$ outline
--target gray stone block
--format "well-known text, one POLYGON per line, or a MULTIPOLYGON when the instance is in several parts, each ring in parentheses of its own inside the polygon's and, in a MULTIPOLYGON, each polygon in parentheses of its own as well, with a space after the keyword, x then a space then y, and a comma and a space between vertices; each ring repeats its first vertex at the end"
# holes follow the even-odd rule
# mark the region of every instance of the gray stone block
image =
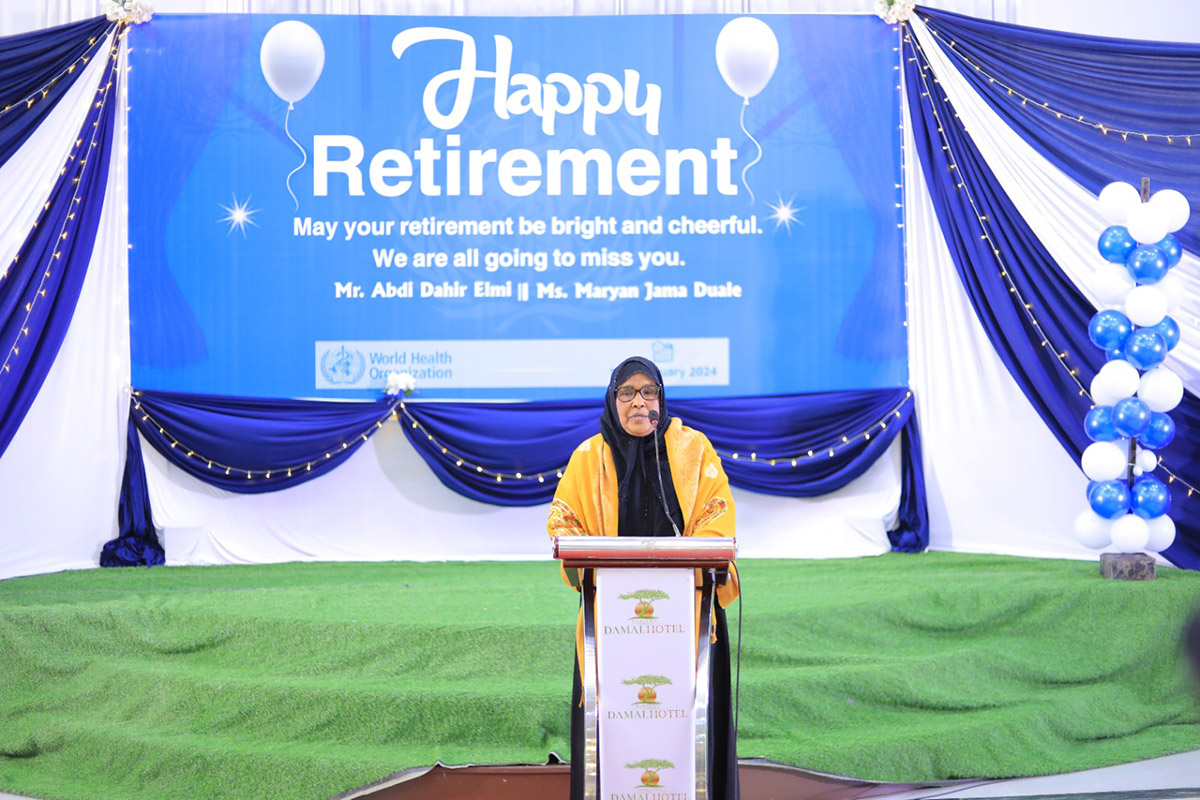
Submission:
POLYGON ((1154 557, 1141 553, 1103 553, 1100 560, 1101 574, 1106 578, 1125 580, 1154 580, 1156 576, 1156 563, 1154 557))

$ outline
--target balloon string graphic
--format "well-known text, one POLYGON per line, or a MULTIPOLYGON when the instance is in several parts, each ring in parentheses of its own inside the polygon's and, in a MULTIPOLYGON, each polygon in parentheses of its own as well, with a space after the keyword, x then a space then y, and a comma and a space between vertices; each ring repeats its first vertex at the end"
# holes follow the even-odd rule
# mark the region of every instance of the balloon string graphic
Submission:
POLYGON ((307 153, 299 143, 290 133, 288 126, 290 117, 290 113, 293 108, 293 104, 289 102, 288 110, 285 116, 285 132, 289 138, 301 152, 303 156, 302 163, 289 173, 285 182, 289 193, 292 197, 295 204, 295 210, 298 210, 298 201, 290 186, 290 180, 293 175, 304 167, 307 162, 307 153))
POLYGON ((750 195, 752 205, 755 201, 755 195, 748 185, 746 178, 747 171, 761 160, 763 153, 761 146, 746 128, 744 119, 746 107, 749 105, 749 100, 746 98, 741 110, 740 118, 741 128, 744 133, 755 145, 758 151, 756 158, 744 167, 741 173, 742 182, 750 195))

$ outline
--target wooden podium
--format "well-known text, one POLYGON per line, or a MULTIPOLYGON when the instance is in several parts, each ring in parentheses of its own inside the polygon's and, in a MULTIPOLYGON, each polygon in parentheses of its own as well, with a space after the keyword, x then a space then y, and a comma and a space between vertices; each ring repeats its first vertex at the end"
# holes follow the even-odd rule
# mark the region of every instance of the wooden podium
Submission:
POLYGON ((639 793, 651 800, 657 793, 682 800, 708 800, 711 754, 708 721, 712 595, 719 580, 723 581, 736 552, 736 539, 699 537, 621 537, 585 536, 554 538, 554 555, 568 572, 581 570, 583 629, 582 677, 585 727, 585 798, 599 800, 602 785, 606 796, 639 793), (637 755, 658 757, 626 762, 637 755))

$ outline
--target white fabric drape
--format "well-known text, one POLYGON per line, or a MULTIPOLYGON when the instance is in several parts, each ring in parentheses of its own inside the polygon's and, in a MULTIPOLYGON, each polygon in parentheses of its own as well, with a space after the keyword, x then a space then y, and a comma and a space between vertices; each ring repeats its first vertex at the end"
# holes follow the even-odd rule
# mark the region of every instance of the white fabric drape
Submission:
MULTIPOLYGON (((1106 264, 1095 248, 1100 233, 1107 227, 1094 196, 1051 163, 1004 122, 959 72, 959 62, 944 52, 923 22, 914 18, 912 26, 942 89, 951 101, 976 146, 1010 199, 1066 276, 1098 308, 1103 307, 1092 294, 1088 284, 1096 267, 1106 264)), ((1200 387, 1200 336, 1196 328, 1200 312, 1200 259, 1186 251, 1180 264, 1171 271, 1181 278, 1187 292, 1180 311, 1175 316, 1183 331, 1181 342, 1169 355, 1165 365, 1180 374, 1193 395, 1200 387)), ((1136 183, 1138 175, 1113 175, 1112 179, 1136 183)))
MULTIPOLYGON (((499 507, 464 498, 441 484, 394 423, 386 426, 341 466, 322 477, 284 491, 244 496, 211 487, 184 473, 143 442, 151 502, 169 564, 264 563, 297 560, 493 560, 550 558, 546 529, 547 505, 521 508, 499 507)), ((896 519, 900 494, 899 441, 862 476, 840 491, 814 499, 783 498, 734 490, 739 524, 739 552, 744 556, 809 557, 842 557, 879 554, 889 549, 886 531, 896 519)))
POLYGON ((910 384, 915 394, 921 432, 929 505, 932 549, 1076 558, 1097 558, 1074 539, 1072 521, 1082 508, 1086 478, 1048 430, 996 354, 969 303, 944 240, 915 152, 907 106, 905 110, 905 194, 908 259, 910 384))
MULTIPOLYGON (((97 566, 101 546, 116 530, 117 499, 123 466, 129 366, 125 149, 125 116, 122 92, 116 96, 118 117, 104 206, 90 263, 72 322, 58 355, 24 421, 0 461, 0 505, 3 509, 0 578, 97 566)), ((57 174, 59 164, 75 138, 97 89, 104 59, 97 57, 55 110, 51 119, 12 158, 24 161, 49 161, 57 174)), ((18 185, 4 181, 5 191, 0 197, 0 219, 24 212, 9 203, 29 203, 18 185)))

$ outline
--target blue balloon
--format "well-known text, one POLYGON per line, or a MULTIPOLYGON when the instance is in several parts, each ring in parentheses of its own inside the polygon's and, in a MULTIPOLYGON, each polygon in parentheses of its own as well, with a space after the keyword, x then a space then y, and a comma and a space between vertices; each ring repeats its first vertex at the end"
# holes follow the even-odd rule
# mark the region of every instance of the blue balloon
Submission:
POLYGON ((1164 412, 1152 412, 1149 427, 1140 435, 1139 440, 1143 447, 1152 450, 1158 450, 1170 444, 1176 436, 1176 427, 1172 418, 1164 412))
POLYGON ((1118 480, 1114 480, 1099 483, 1088 492, 1088 502, 1093 511, 1103 517, 1110 519, 1118 518, 1128 513, 1130 502, 1130 493, 1125 483, 1118 480))
POLYGON ((1097 246, 1100 253, 1107 261, 1120 264, 1124 264, 1137 245, 1135 241, 1124 226, 1111 226, 1103 231, 1098 240, 1097 246))
POLYGON ((1148 245, 1144 244, 1136 247, 1126 261, 1126 265, 1130 273, 1138 284, 1153 284, 1159 282, 1166 274, 1169 268, 1168 259, 1164 252, 1155 245, 1148 245))
POLYGON ((1109 309, 1101 311, 1095 314, 1089 323, 1088 330, 1089 337, 1095 345, 1105 350, 1116 349, 1120 348, 1133 330, 1132 324, 1126 315, 1118 311, 1109 309))
POLYGON ((1156 331, 1162 335, 1166 343, 1167 349, 1171 350, 1179 343, 1181 336, 1180 328, 1177 322, 1170 316, 1165 316, 1160 322, 1153 326, 1149 326, 1149 329, 1156 331))
POLYGON ((1147 430, 1151 421, 1151 411, 1144 401, 1136 397, 1127 397, 1117 402, 1113 407, 1111 418, 1113 425, 1117 432, 1126 437, 1138 437, 1147 430))
POLYGON ((1126 355, 1123 349, 1118 348, 1109 350, 1106 353, 1106 361, 1111 361, 1126 360, 1126 355))
POLYGON ((1119 439, 1119 435, 1113 424, 1112 413, 1114 409, 1110 406, 1098 406, 1091 409, 1086 416, 1084 422, 1086 434, 1094 441, 1109 442, 1119 439))
POLYGON ((1125 341, 1124 349, 1127 361, 1140 370, 1148 370, 1160 364, 1165 358, 1168 350, 1166 341, 1162 334, 1152 328, 1140 328, 1132 332, 1125 341))
POLYGON ((1131 509, 1133 513, 1145 519, 1152 519, 1163 515, 1171 508, 1171 496, 1169 490, 1163 482, 1154 476, 1145 475, 1135 480, 1131 495, 1131 509))
POLYGON ((1168 233, 1162 240, 1155 245, 1158 248, 1163 252, 1167 259, 1169 267, 1174 267, 1180 262, 1182 255, 1182 247, 1180 241, 1174 234, 1168 233))

